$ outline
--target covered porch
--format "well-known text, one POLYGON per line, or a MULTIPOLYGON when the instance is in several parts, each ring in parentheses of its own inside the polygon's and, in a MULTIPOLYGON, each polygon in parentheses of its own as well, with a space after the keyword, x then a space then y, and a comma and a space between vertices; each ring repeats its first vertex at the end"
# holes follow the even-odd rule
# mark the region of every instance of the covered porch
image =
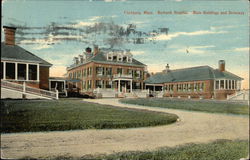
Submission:
POLYGON ((114 86, 117 90, 118 93, 132 93, 133 91, 133 84, 132 75, 124 75, 118 74, 120 75, 115 75, 112 81, 113 81, 114 85, 114 86))

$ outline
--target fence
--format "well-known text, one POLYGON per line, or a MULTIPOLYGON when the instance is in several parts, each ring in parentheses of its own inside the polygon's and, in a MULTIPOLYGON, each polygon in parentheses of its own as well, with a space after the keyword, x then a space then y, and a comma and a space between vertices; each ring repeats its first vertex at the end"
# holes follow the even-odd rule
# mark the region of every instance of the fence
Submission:
POLYGON ((16 83, 3 80, 1 80, 1 87, 8 88, 6 89, 11 89, 17 91, 19 91, 25 93, 33 94, 39 96, 55 99, 58 99, 58 93, 57 89, 56 92, 49 91, 40 89, 27 86, 26 83, 22 84, 18 84, 16 83))

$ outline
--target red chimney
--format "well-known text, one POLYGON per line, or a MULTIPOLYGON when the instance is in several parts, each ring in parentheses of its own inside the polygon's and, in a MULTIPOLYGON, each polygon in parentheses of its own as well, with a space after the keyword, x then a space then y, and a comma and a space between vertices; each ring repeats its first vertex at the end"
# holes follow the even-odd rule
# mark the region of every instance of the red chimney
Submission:
POLYGON ((15 34, 16 28, 15 27, 3 26, 5 35, 5 44, 8 45, 15 45, 15 34))
POLYGON ((219 71, 223 72, 224 70, 225 72, 225 60, 219 60, 219 71))
POLYGON ((94 45, 94 56, 98 54, 99 52, 99 50, 98 45, 94 45))

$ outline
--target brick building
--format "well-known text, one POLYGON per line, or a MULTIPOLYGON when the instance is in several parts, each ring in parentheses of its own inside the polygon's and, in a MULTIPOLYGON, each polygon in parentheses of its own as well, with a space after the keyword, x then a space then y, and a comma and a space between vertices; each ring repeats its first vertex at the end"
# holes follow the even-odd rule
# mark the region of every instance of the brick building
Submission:
POLYGON ((219 69, 214 69, 208 66, 203 66, 188 68, 178 69, 174 70, 170 70, 169 65, 167 65, 165 70, 152 76, 145 81, 146 88, 155 91, 159 91, 164 90, 164 96, 169 97, 192 98, 205 98, 226 99, 228 95, 234 94, 236 91, 241 89, 241 84, 242 78, 236 75, 225 70, 225 60, 219 60, 219 69))
POLYGON ((74 58, 74 64, 67 68, 67 74, 69 91, 73 91, 76 90, 84 94, 92 94, 95 89, 113 89, 120 93, 124 92, 128 93, 136 89, 143 89, 144 85, 145 73, 146 65, 134 59, 132 54, 128 51, 119 50, 113 49, 102 48, 98 48, 98 46, 94 46, 94 50, 88 47, 82 54, 74 58))
POLYGON ((22 84, 25 82, 27 86, 48 90, 49 88, 49 68, 53 65, 28 51, 21 47, 15 44, 15 34, 16 28, 13 27, 3 26, 5 35, 5 41, 1 43, 1 80, 6 80, 8 81, 17 83, 22 84))

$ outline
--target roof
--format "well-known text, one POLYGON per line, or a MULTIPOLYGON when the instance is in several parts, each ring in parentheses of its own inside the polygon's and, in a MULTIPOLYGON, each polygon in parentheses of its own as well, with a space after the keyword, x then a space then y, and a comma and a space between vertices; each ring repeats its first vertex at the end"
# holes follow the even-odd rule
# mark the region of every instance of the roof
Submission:
POLYGON ((1 44, 1 60, 9 60, 29 62, 33 62, 41 64, 41 65, 52 66, 52 64, 35 55, 21 47, 17 45, 6 45, 3 41, 1 44))
POLYGON ((142 67, 146 66, 146 65, 140 62, 133 58, 132 57, 132 62, 125 62, 111 61, 107 60, 106 56, 105 55, 105 54, 108 50, 102 48, 102 51, 101 51, 97 54, 89 59, 89 60, 84 63, 78 64, 79 65, 74 64, 69 67, 69 69, 79 66, 80 66, 87 63, 92 62, 100 63, 109 64, 119 65, 134 66, 142 67))
POLYGON ((184 68, 185 69, 170 70, 169 72, 165 73, 158 73, 150 77, 146 80, 145 79, 145 83, 150 84, 158 84, 176 82, 184 82, 191 81, 208 80, 221 79, 225 79, 242 80, 242 78, 232 73, 226 71, 222 72, 217 69, 214 69, 208 66, 198 66, 200 67, 184 68))

